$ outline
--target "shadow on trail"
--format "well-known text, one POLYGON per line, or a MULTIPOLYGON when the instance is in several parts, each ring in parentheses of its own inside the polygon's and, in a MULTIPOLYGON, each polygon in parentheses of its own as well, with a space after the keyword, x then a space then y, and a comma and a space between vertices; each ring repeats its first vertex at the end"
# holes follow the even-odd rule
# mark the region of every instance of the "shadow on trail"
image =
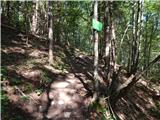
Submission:
POLYGON ((3 101, 1 108, 2 116, 2 120, 9 120, 13 118, 17 120, 35 120, 36 118, 37 117, 33 117, 32 114, 31 114, 27 112, 26 111, 26 110, 21 108, 19 105, 12 102, 8 102, 6 105, 3 101), (17 111, 15 112, 12 111, 17 111))
POLYGON ((83 100, 84 98, 79 95, 78 92, 79 90, 80 92, 83 88, 83 86, 80 82, 74 75, 70 73, 66 74, 56 74, 51 71, 46 69, 42 67, 38 69, 41 69, 46 71, 51 75, 49 76, 53 76, 52 80, 48 85, 45 92, 41 97, 41 102, 42 108, 45 108, 42 110, 43 116, 43 120, 48 120, 52 119, 57 120, 66 119, 71 117, 73 119, 77 119, 82 120, 80 119, 85 119, 86 114, 85 109, 84 101, 83 100))
MULTIPOLYGON (((69 66, 70 64, 71 69, 70 71, 74 73, 75 77, 79 79, 84 86, 84 87, 88 92, 91 96, 92 94, 92 90, 93 88, 89 88, 90 85, 88 83, 89 81, 90 83, 94 81, 93 74, 93 58, 90 56, 80 56, 76 57, 75 55, 75 51, 72 49, 64 51, 67 56, 68 62, 69 66), (88 79, 88 82, 87 81, 88 79)), ((93 85, 91 86, 93 87, 93 85)))

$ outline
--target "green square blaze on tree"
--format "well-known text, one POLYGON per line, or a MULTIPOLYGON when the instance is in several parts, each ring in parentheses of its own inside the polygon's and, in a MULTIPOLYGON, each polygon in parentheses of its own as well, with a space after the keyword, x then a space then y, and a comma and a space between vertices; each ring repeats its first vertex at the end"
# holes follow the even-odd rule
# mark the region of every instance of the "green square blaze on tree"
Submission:
POLYGON ((94 29, 98 31, 102 31, 102 23, 96 20, 97 19, 92 19, 92 25, 93 29, 94 29))

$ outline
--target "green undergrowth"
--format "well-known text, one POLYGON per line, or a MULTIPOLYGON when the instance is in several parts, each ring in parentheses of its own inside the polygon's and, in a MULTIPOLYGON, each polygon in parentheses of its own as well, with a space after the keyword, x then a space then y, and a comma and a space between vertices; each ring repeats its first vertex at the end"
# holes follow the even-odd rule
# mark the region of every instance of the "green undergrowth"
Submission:
POLYGON ((96 120, 116 120, 116 118, 111 114, 110 113, 108 106, 103 104, 103 106, 101 103, 97 101, 94 102, 89 105, 89 110, 96 111, 97 115, 96 116, 96 120))
MULTIPOLYGON (((149 110, 153 116, 159 120, 160 118, 160 109, 159 108, 157 109, 152 109, 154 108, 150 109, 149 110)), ((159 102, 159 104, 160 104, 160 103, 159 102)))
POLYGON ((7 75, 8 71, 7 73, 7 67, 5 66, 1 66, 1 81, 3 81, 7 79, 7 75))
POLYGON ((0 96, 1 102, 1 111, 3 114, 6 110, 6 106, 8 105, 9 101, 9 99, 5 92, 6 91, 0 90, 1 92, 1 98, 0 96))
POLYGON ((47 71, 43 71, 41 74, 40 79, 40 84, 45 84, 46 85, 52 82, 52 79, 50 75, 47 71))
POLYGON ((2 115, 2 120, 5 120, 7 116, 6 111, 10 110, 9 109, 9 102, 10 102, 8 97, 5 92, 6 91, 1 90, 0 98, 1 102, 1 113, 3 116, 2 115))
POLYGON ((1 113, 2 117, 1 120, 24 120, 25 118, 25 117, 17 112, 18 113, 12 111, 16 111, 17 107, 16 109, 17 106, 14 106, 10 101, 8 97, 5 92, 6 91, 1 90, 1 94, 0 98, 1 102, 1 113))
POLYGON ((152 109, 150 110, 153 115, 158 119, 160 119, 160 101, 158 101, 160 100, 156 101, 156 108, 158 109, 152 109))
POLYGON ((60 49, 55 53, 53 54, 55 54, 54 58, 54 62, 52 66, 56 69, 63 70, 65 70, 69 68, 69 67, 68 63, 67 65, 68 61, 66 54, 62 51, 64 50, 60 49))

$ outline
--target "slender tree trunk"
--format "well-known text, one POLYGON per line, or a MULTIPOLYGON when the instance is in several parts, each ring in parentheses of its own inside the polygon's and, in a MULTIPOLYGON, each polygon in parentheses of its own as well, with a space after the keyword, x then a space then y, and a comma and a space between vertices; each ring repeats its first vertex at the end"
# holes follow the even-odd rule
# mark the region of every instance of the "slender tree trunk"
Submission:
POLYGON ((109 40, 110 38, 109 43, 109 65, 108 69, 109 69, 108 75, 108 79, 110 83, 109 82, 109 87, 110 87, 113 81, 113 78, 115 73, 114 73, 116 70, 115 66, 116 58, 115 40, 116 38, 115 34, 115 30, 114 26, 115 27, 114 25, 112 12, 113 8, 112 9, 113 5, 113 2, 110 2, 109 7, 109 16, 110 20, 109 33, 110 35, 109 40))
POLYGON ((137 71, 139 60, 139 55, 140 47, 140 43, 142 38, 141 31, 142 24, 141 20, 142 16, 141 18, 142 12, 142 1, 140 1, 142 0, 138 1, 137 5, 138 3, 137 17, 137 33, 136 38, 137 36, 136 45, 137 46, 136 49, 135 62, 135 71, 137 71))
POLYGON ((10 13, 10 1, 7 1, 6 6, 7 6, 6 9, 7 7, 6 13, 7 11, 7 17, 9 25, 10 23, 10 18, 11 20, 10 16, 11 18, 10 13))
MULTIPOLYGON (((127 35, 128 41, 131 41, 129 44, 128 56, 127 65, 127 71, 130 75, 131 71, 131 64, 132 52, 132 41, 131 40, 130 39, 128 33, 127 35)), ((131 34, 132 36, 130 37, 133 37, 133 25, 134 19, 133 21, 134 15, 134 3, 132 3, 134 2, 130 3, 131 9, 130 8, 131 20, 131 25, 132 23, 131 28, 132 29, 131 34)))
POLYGON ((20 30, 19 17, 20 6, 19 8, 20 4, 20 1, 16 1, 16 5, 15 3, 16 7, 16 16, 17 14, 16 19, 16 26, 17 30, 20 30))
POLYGON ((53 22, 52 9, 52 2, 50 1, 48 2, 49 6, 48 15, 49 21, 48 19, 49 23, 49 29, 48 33, 49 45, 49 64, 51 65, 53 62, 53 22))
MULTIPOLYGON (((143 51, 143 69, 145 69, 147 65, 146 61, 147 57, 146 59, 147 53, 147 48, 148 44, 147 46, 148 40, 148 28, 147 30, 148 24, 148 16, 146 16, 146 21, 145 30, 146 28, 145 37, 143 51)), ((146 73, 146 75, 147 75, 147 74, 146 73)))
MULTIPOLYGON (((95 86, 95 91, 97 92, 95 92, 93 97, 93 101, 97 99, 98 95, 99 88, 98 73, 98 61, 99 57, 98 48, 98 33, 95 29, 94 31, 94 36, 93 34, 94 38, 94 76, 95 84, 94 82, 95 86)), ((98 20, 98 1, 96 1, 98 0, 94 1, 94 19, 98 20)))
MULTIPOLYGON (((148 52, 146 59, 146 63, 147 65, 146 66, 148 66, 150 61, 151 54, 152 40, 155 30, 154 29, 154 21, 152 27, 150 34, 151 32, 150 37, 148 43, 148 47, 144 49, 148 49, 148 51, 147 54, 148 52)), ((147 77, 148 75, 148 71, 147 70, 145 74, 146 74, 147 77)), ((147 67, 145 67, 145 68, 146 68, 147 67)))
POLYGON ((139 40, 141 26, 140 23, 141 25, 140 18, 141 20, 140 13, 141 9, 140 6, 141 8, 140 4, 141 4, 138 0, 138 2, 136 1, 133 6, 133 27, 132 34, 133 36, 132 45, 131 49, 132 47, 131 56, 131 63, 130 74, 133 74, 131 73, 135 74, 137 70, 139 57, 139 48, 140 38, 139 40))
POLYGON ((31 30, 33 34, 36 34, 37 29, 38 15, 38 8, 39 4, 38 0, 36 0, 33 7, 34 11, 34 13, 32 17, 32 26, 31 30))
MULTIPOLYGON (((45 3, 44 12, 45 15, 44 16, 46 23, 44 27, 44 31, 47 32, 48 31, 49 21, 48 23, 49 18, 48 20, 48 13, 47 15, 48 9, 47 10, 48 7, 48 1, 45 1, 44 5, 45 3)), ((46 43, 48 43, 47 41, 46 43)))
POLYGON ((133 2, 132 11, 133 12, 132 15, 132 26, 133 24, 132 31, 132 40, 131 53, 131 62, 130 66, 131 64, 130 70, 130 74, 133 73, 134 66, 135 62, 134 64, 135 54, 135 41, 136 37, 135 39, 136 35, 136 14, 135 7, 136 9, 136 4, 137 3, 133 2))
MULTIPOLYGON (((105 7, 104 22, 104 37, 105 41, 104 39, 105 43, 105 56, 104 54, 105 60, 105 67, 106 71, 105 69, 106 73, 105 73, 107 77, 107 78, 109 81, 109 76, 108 75, 109 71, 109 67, 110 55, 109 57, 110 49, 110 44, 111 46, 110 41, 109 26, 109 2, 106 1, 105 3, 105 7)), ((108 85, 110 82, 108 81, 108 85)))
POLYGON ((26 9, 24 14, 25 24, 25 32, 28 32, 30 27, 29 24, 30 24, 29 21, 28 8, 28 1, 26 1, 25 0, 24 5, 26 9))
POLYGON ((116 58, 116 46, 115 39, 116 41, 115 29, 115 25, 114 24, 112 12, 113 8, 112 7, 113 3, 112 3, 109 12, 110 10, 110 25, 111 39, 111 53, 110 51, 111 54, 110 59, 111 57, 110 64, 111 68, 113 73, 114 71, 116 68, 115 69, 116 65, 115 66, 116 58))
MULTIPOLYGON (((61 20, 61 10, 62 6, 61 8, 62 4, 59 0, 59 2, 57 2, 57 11, 58 15, 57 16, 58 30, 58 43, 61 44, 62 42, 62 33, 61 22, 60 18, 61 20)), ((75 38, 75 40, 76 40, 76 39, 75 38)))

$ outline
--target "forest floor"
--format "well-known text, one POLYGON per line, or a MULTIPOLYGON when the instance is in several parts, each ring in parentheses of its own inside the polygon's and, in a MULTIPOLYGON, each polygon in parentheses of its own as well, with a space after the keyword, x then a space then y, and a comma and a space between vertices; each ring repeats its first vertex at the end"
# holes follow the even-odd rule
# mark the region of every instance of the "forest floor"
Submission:
MULTIPOLYGON (((54 46, 54 64, 51 66, 48 65, 48 57, 47 40, 40 39, 34 36, 28 35, 18 34, 8 29, 2 29, 1 62, 2 66, 1 67, 2 78, 1 80, 2 90, 1 88, 2 97, 1 95, 2 106, 1 110, 2 114, 2 120, 88 120, 97 120, 99 115, 93 110, 87 110, 91 99, 92 81, 92 74, 93 57, 87 55, 79 51, 74 52, 69 50, 68 47, 64 48, 57 45, 54 46)), ((124 97, 119 100, 116 105, 115 110, 120 119, 125 120, 156 120, 160 119, 160 97, 156 95, 160 93, 160 87, 158 82, 141 79, 131 91, 124 97)))

